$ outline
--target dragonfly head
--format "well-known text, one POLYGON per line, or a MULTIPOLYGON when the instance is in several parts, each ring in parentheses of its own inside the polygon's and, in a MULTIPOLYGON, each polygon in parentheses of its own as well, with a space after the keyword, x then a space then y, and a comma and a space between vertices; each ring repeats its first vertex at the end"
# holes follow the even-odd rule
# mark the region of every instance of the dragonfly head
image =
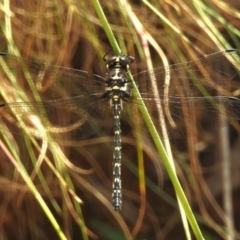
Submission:
POLYGON ((134 60, 135 59, 131 56, 121 55, 117 55, 119 56, 114 56, 110 58, 107 60, 106 61, 106 68, 109 70, 116 68, 120 68, 125 70, 126 72, 129 68, 129 66, 134 60))

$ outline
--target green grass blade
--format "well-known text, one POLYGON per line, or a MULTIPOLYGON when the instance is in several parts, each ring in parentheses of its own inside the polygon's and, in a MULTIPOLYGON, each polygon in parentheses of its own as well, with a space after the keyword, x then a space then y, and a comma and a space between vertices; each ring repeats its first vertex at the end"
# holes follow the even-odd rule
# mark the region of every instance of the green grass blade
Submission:
MULTIPOLYGON (((129 76, 135 88, 134 89, 133 96, 137 99, 139 99, 139 107, 143 117, 152 136, 155 144, 164 164, 174 186, 177 195, 180 200, 188 219, 194 233, 197 239, 204 239, 201 232, 196 220, 191 209, 183 190, 172 166, 169 160, 166 152, 156 129, 152 121, 147 109, 135 84, 129 73, 129 76)), ((113 34, 107 21, 103 11, 102 12, 101 6, 97 0, 91 0, 98 14, 100 21, 103 21, 102 24, 107 36, 111 38, 109 40, 114 50, 116 49, 115 53, 118 54, 119 52, 119 48, 113 34)))

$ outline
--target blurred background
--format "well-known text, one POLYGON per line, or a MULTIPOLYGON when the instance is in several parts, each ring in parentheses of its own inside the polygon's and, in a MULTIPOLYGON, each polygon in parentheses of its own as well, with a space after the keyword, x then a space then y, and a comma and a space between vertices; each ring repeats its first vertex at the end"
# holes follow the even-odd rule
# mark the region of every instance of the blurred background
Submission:
MULTIPOLYGON (((123 205, 121 213, 116 213, 111 206, 113 142, 112 126, 105 126, 102 135, 94 135, 75 143, 66 146, 31 140, 26 135, 18 136, 5 132, 0 136, 0 216, 0 239, 60 239, 59 235, 50 222, 36 196, 40 194, 67 239, 146 239, 150 240, 165 239, 187 239, 182 222, 174 190, 151 138, 147 136, 141 136, 141 140, 127 123, 122 121, 122 171, 123 205), (31 180, 37 192, 33 191, 27 178, 31 180), (26 170, 27 176, 23 177, 22 169, 26 170)), ((132 67, 133 73, 148 70, 150 58, 154 68, 166 65, 190 61, 224 49, 240 48, 240 1, 161 1, 114 0, 112 1, 100 1, 107 19, 123 53, 134 57, 135 61, 132 67)), ((106 70, 103 56, 112 49, 91 1, 50 1, 46 0, 34 1, 13 0, 0 2, 0 52, 6 52, 42 63, 58 65, 83 70, 105 77, 106 70)), ((205 239, 240 239, 240 210, 239 206, 240 196, 240 144, 239 133, 236 126, 229 125, 210 134, 202 133, 192 138, 170 140, 173 157, 180 181, 205 239)), ((232 96, 239 97, 239 89, 233 89, 232 96)), ((108 56, 114 55, 113 50, 108 56)))

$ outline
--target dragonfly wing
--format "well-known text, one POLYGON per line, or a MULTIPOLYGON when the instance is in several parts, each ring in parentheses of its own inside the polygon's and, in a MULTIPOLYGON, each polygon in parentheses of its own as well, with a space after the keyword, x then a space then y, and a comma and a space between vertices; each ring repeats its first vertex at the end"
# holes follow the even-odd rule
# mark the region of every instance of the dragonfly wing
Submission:
POLYGON ((105 92, 106 86, 105 79, 99 76, 91 74, 87 72, 69 68, 51 65, 46 65, 9 54, 0 54, 0 61, 1 67, 0 76, 1 90, 2 96, 0 100, 0 117, 2 121, 1 130, 7 130, 11 131, 15 134, 22 134, 23 130, 31 136, 45 140, 74 141, 84 138, 99 130, 99 127, 103 125, 106 120, 109 113, 109 105, 104 102, 101 95, 105 92))
MULTIPOLYGON (((162 134, 170 138, 179 138, 187 136, 197 135, 200 131, 216 129, 227 124, 228 121, 238 120, 240 115, 239 111, 240 99, 228 97, 233 95, 232 90, 240 88, 240 50, 230 50, 215 53, 188 63, 177 64, 166 67, 158 68, 147 71, 134 75, 134 79, 141 94, 143 100, 158 131, 162 132, 165 125, 166 134, 162 134)), ((138 113, 134 116, 140 116, 130 125, 138 129, 146 129, 145 123, 141 120, 140 113, 138 113)), ((142 104, 134 97, 130 100, 137 105, 142 104)), ((134 111, 129 108, 129 112, 134 111)))
MULTIPOLYGON (((106 86, 105 79, 97 75, 90 74, 84 71, 58 66, 41 64, 36 62, 8 54, 0 54, 0 61, 1 67, 0 76, 1 90, 5 92, 9 91, 9 86, 18 91, 18 98, 22 97, 22 101, 46 101, 66 98, 92 94, 106 91, 105 90, 106 86)), ((15 94, 16 91, 12 92, 15 94)))
POLYGON ((139 73, 133 76, 139 90, 143 94, 149 94, 162 99, 169 97, 199 97, 213 95, 232 95, 232 90, 240 88, 240 50, 224 50, 193 61, 185 63, 171 65, 166 67, 157 68, 139 73))
POLYGON ((94 133, 98 133, 102 125, 110 118, 111 112, 109 108, 109 104, 98 99, 83 98, 79 95, 78 99, 74 98, 62 99, 63 100, 34 103, 23 103, 21 102, 4 104, 0 105, 1 130, 6 131, 10 131, 14 134, 21 134, 26 133, 30 136, 47 141, 57 141, 62 142, 77 141, 86 137, 94 133))
MULTIPOLYGON (((240 102, 239 98, 218 96, 220 97, 185 98, 179 99, 180 98, 170 99, 167 101, 162 101, 158 99, 151 99, 149 98, 143 100, 148 112, 151 119, 146 121, 152 121, 156 129, 158 134, 164 138, 174 139, 194 136, 200 133, 212 131, 224 126, 230 122, 233 123, 240 119, 240 102), (155 108, 152 107, 152 100, 155 104, 155 108), (151 107, 148 106, 148 102, 149 104, 151 107)), ((133 103, 135 104, 126 104, 124 109, 125 113, 124 118, 127 119, 132 128, 145 134, 149 134, 148 123, 146 123, 140 110, 141 104, 133 103)), ((158 137, 155 133, 152 137, 158 137)))

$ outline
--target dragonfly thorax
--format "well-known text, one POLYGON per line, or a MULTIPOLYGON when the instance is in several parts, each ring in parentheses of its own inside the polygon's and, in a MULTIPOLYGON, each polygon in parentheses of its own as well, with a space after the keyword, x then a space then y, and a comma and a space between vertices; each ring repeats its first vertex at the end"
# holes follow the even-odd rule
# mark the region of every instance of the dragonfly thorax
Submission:
POLYGON ((130 97, 131 96, 131 92, 132 86, 130 82, 128 80, 126 76, 126 70, 122 69, 118 67, 112 68, 114 69, 109 70, 108 77, 106 80, 106 86, 107 84, 106 91, 103 96, 104 98, 111 99, 114 101, 120 101, 120 99, 125 99, 130 97))
POLYGON ((122 55, 117 55, 119 56, 114 56, 107 60, 106 63, 106 67, 108 71, 107 76, 106 82, 107 88, 106 86, 106 91, 103 96, 105 98, 113 100, 115 102, 120 101, 120 99, 125 99, 130 97, 131 95, 131 91, 132 87, 130 83, 127 79, 126 74, 129 69, 129 65, 134 61, 134 58, 130 56, 122 55))

